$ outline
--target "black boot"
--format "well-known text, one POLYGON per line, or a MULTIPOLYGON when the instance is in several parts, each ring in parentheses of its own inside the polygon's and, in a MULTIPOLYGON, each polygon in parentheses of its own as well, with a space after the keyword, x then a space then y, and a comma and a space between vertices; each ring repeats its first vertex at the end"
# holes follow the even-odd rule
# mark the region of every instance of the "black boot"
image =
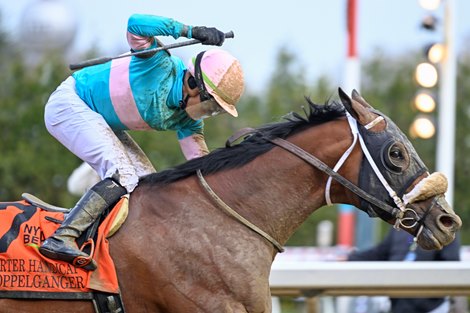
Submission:
MULTIPOLYGON (((122 196, 126 193, 126 189, 121 186, 112 179, 108 178, 99 182, 86 192, 72 210, 66 216, 60 227, 56 230, 54 234, 45 240, 39 249, 40 253, 48 258, 60 260, 79 266, 84 266, 88 263, 82 264, 76 260, 90 260, 90 256, 78 249, 77 245, 75 241, 107 208, 115 203, 122 196)), ((90 264, 86 267, 93 270, 96 269, 96 265, 92 259, 90 264)))

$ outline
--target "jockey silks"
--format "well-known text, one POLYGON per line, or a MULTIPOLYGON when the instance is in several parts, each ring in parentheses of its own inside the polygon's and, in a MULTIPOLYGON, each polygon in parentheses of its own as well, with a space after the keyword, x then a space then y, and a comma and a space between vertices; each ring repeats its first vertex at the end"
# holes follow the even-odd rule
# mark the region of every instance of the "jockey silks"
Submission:
MULTIPOLYGON (((202 134, 203 121, 193 121, 179 105, 182 98, 183 75, 186 69, 183 61, 165 51, 160 51, 147 58, 133 56, 114 60, 103 64, 85 68, 72 74, 75 79, 75 87, 78 95, 92 110, 102 115, 113 130, 147 130, 151 129, 160 130, 177 130, 178 140, 194 134, 202 134)), ((129 19, 127 36, 130 47, 136 51, 157 47, 157 41, 148 39, 154 36, 164 35, 179 38, 185 26, 181 23, 169 18, 144 15, 134 15, 129 19)))

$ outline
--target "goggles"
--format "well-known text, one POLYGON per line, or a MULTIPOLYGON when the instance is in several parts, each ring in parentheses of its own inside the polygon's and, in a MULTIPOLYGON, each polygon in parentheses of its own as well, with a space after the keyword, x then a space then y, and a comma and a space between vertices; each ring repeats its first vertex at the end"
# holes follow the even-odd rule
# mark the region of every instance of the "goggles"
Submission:
POLYGON ((186 111, 189 116, 194 120, 198 120, 218 115, 226 111, 217 103, 215 99, 211 97, 210 99, 201 102, 197 104, 191 105, 186 107, 186 111))
POLYGON ((201 61, 205 51, 201 51, 196 57, 194 65, 194 76, 197 87, 198 87, 201 101, 202 102, 209 100, 213 98, 207 90, 203 79, 203 76, 201 68, 201 61))

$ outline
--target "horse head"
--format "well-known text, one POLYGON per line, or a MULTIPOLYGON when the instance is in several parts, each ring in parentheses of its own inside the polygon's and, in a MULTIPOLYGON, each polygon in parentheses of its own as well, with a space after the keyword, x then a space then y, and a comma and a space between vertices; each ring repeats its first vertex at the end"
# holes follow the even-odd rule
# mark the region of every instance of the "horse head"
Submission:
POLYGON ((456 231, 461 227, 461 220, 445 199, 444 195, 447 190, 447 181, 445 176, 440 173, 429 174, 428 170, 410 142, 400 129, 386 116, 371 106, 354 90, 351 98, 339 88, 339 95, 349 117, 357 121, 359 138, 364 155, 359 173, 359 187, 384 203, 398 210, 387 210, 366 200, 361 199, 359 208, 372 217, 379 217, 387 222, 405 230, 416 237, 419 245, 425 249, 440 249, 454 240, 456 231))

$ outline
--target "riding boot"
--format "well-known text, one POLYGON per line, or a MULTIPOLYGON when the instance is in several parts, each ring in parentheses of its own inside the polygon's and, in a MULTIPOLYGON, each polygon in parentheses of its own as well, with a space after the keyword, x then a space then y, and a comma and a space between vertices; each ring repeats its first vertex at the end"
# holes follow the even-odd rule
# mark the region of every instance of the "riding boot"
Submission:
POLYGON ((83 266, 88 265, 88 269, 96 270, 96 265, 89 255, 79 249, 75 241, 91 224, 96 221, 105 210, 116 202, 122 196, 126 193, 126 189, 121 186, 112 179, 108 178, 99 182, 85 193, 76 205, 66 216, 60 227, 54 233, 54 234, 45 240, 39 249, 40 253, 48 258, 60 260, 79 266, 83 266), (84 264, 80 264, 85 260, 90 260, 84 264), (91 265, 87 263, 91 261, 91 265))

